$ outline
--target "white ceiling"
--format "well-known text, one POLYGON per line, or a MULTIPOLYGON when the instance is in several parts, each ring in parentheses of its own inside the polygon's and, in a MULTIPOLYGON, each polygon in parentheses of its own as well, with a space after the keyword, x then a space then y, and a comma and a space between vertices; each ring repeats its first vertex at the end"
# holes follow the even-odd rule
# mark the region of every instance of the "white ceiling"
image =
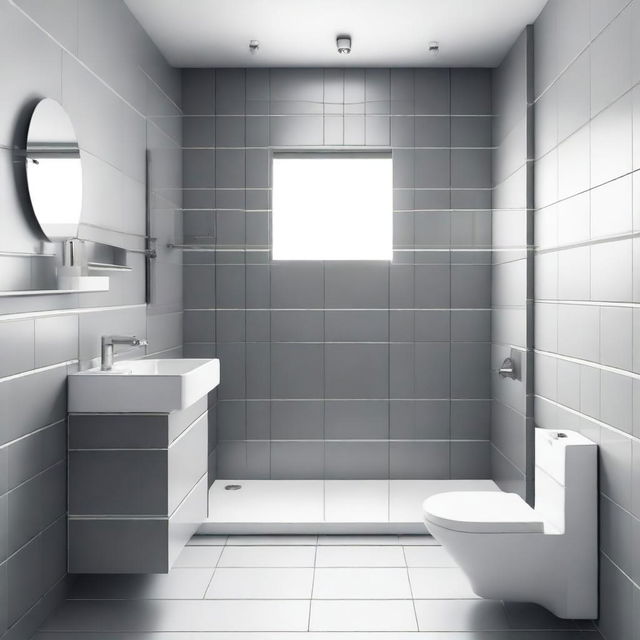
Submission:
POLYGON ((536 19, 547 0, 124 0, 130 9, 169 61, 177 67, 354 66, 497 66, 524 27, 536 19), (352 35, 352 53, 348 56, 336 54, 335 37, 342 32, 352 35), (428 42, 440 41, 440 54, 436 57, 427 53, 428 42), (250 56, 248 45, 251 39, 260 40, 260 52, 250 56))

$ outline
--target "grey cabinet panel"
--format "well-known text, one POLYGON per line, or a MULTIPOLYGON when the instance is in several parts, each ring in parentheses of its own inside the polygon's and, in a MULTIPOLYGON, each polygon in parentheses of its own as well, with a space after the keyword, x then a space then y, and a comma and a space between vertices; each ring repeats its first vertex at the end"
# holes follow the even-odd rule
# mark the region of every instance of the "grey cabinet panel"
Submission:
POLYGON ((70 573, 167 573, 184 546, 206 517, 207 476, 204 475, 170 518, 124 519, 93 519, 71 518, 68 525, 69 545, 69 556, 68 565, 70 573))

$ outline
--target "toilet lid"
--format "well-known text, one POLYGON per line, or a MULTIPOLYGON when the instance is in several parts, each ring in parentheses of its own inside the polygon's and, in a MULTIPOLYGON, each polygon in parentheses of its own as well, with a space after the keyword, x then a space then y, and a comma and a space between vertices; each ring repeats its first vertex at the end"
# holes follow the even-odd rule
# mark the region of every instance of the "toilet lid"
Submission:
POLYGON ((544 524, 540 515, 515 493, 495 492, 466 491, 435 494, 423 502, 423 512, 427 525, 431 523, 454 531, 485 533, 528 533, 544 531, 544 524))

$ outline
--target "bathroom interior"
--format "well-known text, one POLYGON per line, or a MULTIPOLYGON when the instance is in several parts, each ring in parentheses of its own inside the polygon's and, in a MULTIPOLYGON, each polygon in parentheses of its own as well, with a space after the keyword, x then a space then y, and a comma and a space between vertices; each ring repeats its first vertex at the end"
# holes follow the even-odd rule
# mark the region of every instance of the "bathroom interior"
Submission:
POLYGON ((0 640, 352 640, 356 638, 450 640, 638 640, 640 624, 640 0, 8 0, 0 0, 0 377, 0 640))

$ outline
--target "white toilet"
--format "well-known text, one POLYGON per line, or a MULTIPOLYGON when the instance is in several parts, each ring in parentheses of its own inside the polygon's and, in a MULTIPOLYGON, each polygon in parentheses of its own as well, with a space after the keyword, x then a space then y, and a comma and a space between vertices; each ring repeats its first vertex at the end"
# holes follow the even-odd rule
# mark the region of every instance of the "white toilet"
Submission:
POLYGON ((516 494, 499 492, 453 492, 434 495, 423 502, 424 519, 429 532, 445 547, 467 575, 476 594, 485 598, 539 603, 561 618, 594 619, 598 614, 598 567, 597 544, 598 517, 597 474, 597 445, 577 432, 535 429, 535 510, 516 494))

